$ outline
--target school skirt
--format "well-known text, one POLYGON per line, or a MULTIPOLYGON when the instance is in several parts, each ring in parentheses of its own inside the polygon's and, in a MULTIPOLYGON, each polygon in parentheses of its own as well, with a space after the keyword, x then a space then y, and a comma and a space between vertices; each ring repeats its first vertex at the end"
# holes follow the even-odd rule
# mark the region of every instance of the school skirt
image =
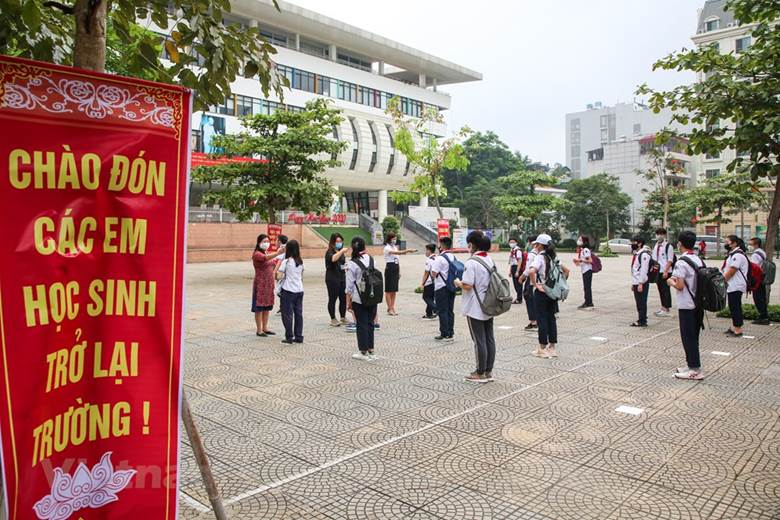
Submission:
POLYGON ((393 293, 398 292, 399 287, 400 269, 399 264, 395 263, 391 263, 386 265, 384 273, 385 292, 389 293, 393 293))

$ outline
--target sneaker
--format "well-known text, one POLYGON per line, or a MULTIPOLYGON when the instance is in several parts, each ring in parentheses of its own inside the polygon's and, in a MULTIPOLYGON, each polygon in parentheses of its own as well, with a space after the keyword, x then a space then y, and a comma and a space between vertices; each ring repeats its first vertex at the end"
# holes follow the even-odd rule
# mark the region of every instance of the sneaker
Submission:
POLYGON ((301 338, 302 339, 296 339, 295 338, 294 343, 299 344, 305 343, 303 342, 305 341, 301 338))
POLYGON ((653 314, 658 317, 667 317, 671 315, 670 312, 662 309, 657 311, 653 314))
POLYGON ((466 381, 471 382, 483 384, 481 383, 487 383, 488 381, 484 374, 481 374, 475 371, 476 372, 473 372, 469 375, 464 378, 466 381))
POLYGON ((349 333, 352 333, 356 332, 357 328, 356 324, 354 323, 348 323, 345 327, 345 331, 349 333))
POLYGON ((592 306, 585 303, 584 303, 577 307, 578 310, 583 310, 587 309, 592 306))
POLYGON ((432 315, 431 316, 425 315, 423 315, 421 319, 430 320, 436 319, 436 316, 432 315))
POLYGON ((374 323, 373 325, 374 329, 380 329, 380 324, 378 323, 374 323))
POLYGON ((330 324, 331 327, 338 327, 342 324, 336 319, 331 319, 330 324))
POLYGON ((352 358, 355 359, 364 361, 368 361, 370 359, 368 353, 364 352, 353 353, 352 358))
POLYGON ((281 343, 286 344, 292 344, 294 343, 293 340, 292 340, 285 339, 281 341, 281 343))
POLYGON ((450 336, 446 336, 440 335, 434 338, 435 340, 443 342, 452 342, 454 341, 454 337, 450 336))
POLYGON ((676 373, 682 373, 686 372, 690 370, 687 366, 683 366, 676 369, 676 373))
POLYGON ((553 347, 547 349, 546 355, 543 357, 550 358, 557 358, 558 356, 556 349, 553 347))
POLYGON ((675 378, 679 379, 690 380, 701 380, 705 378, 701 370, 696 370, 688 369, 682 372, 678 372, 674 374, 675 378))
POLYGON ((375 361, 379 358, 372 352, 368 352, 367 356, 369 361, 375 361))
POLYGON ((349 323, 346 318, 341 318, 340 320, 340 324, 345 325, 347 325, 349 323))
POLYGON ((492 377, 492 372, 486 372, 485 371, 484 376, 487 382, 493 382, 494 380, 493 375, 492 377))
POLYGON ((771 323, 772 322, 768 319, 758 319, 751 322, 752 324, 761 325, 770 325, 771 323))

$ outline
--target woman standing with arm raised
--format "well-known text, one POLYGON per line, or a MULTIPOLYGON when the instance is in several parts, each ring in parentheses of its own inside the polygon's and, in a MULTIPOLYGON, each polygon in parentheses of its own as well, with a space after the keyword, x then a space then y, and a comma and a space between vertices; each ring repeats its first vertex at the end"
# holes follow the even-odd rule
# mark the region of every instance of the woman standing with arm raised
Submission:
POLYGON ((268 253, 271 243, 269 238, 265 233, 257 236, 256 246, 252 256, 252 260, 255 273, 253 284, 252 305, 252 311, 255 315, 257 336, 263 337, 275 334, 268 329, 268 318, 274 304, 274 260, 285 253, 284 247, 273 253, 268 253))
POLYGON ((329 244, 325 256, 325 261, 326 273, 325 278, 328 295, 328 302, 327 306, 331 321, 330 322, 331 326, 336 327, 347 323, 346 318, 346 296, 345 292, 346 286, 345 277, 346 263, 346 259, 349 249, 344 247, 344 243, 343 236, 338 233, 332 233, 330 239, 329 244), (336 300, 339 304, 339 309, 340 321, 336 318, 336 300))
POLYGON ((399 249, 397 245, 397 238, 396 234, 391 232, 387 236, 385 240, 384 254, 385 266, 385 293, 387 304, 387 313, 392 316, 397 316, 395 305, 396 298, 399 287, 400 269, 398 256, 417 252, 417 249, 399 249))

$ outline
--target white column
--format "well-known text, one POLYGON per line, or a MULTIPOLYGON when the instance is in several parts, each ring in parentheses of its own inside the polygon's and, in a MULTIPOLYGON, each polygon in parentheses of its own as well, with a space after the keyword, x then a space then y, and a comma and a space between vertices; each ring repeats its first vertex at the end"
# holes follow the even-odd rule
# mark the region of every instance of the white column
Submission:
POLYGON ((383 61, 379 61, 378 64, 378 74, 380 75, 384 75, 385 71, 385 62, 383 61))
POLYGON ((334 185, 333 188, 333 202, 331 208, 333 212, 338 213, 343 213, 342 209, 340 193, 339 187, 334 185))
POLYGON ((429 205, 429 200, 428 196, 422 196, 421 194, 419 201, 419 206, 422 207, 428 207, 429 205))
POLYGON ((420 73, 419 76, 419 86, 425 88, 426 86, 426 76, 424 73, 420 73))
POLYGON ((329 47, 329 54, 330 60, 335 62, 339 60, 337 55, 338 54, 336 45, 331 44, 329 47))
POLYGON ((300 51, 300 34, 295 34, 295 49, 298 51, 300 51))
POLYGON ((438 83, 437 78, 433 78, 433 91, 436 92, 437 92, 438 83))
POLYGON ((388 194, 387 190, 378 190, 378 219, 380 223, 388 214, 388 194))

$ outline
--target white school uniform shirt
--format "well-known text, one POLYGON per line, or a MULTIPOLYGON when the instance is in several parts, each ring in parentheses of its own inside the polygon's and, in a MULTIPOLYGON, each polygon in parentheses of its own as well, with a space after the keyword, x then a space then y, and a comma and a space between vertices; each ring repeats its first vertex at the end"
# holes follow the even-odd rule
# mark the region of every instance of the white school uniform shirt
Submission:
POLYGON ((674 252, 674 248, 668 241, 664 241, 661 243, 656 243, 652 249, 652 258, 660 264, 660 272, 663 273, 668 262, 673 260, 674 252))
POLYGON ((531 267, 533 266, 534 261, 537 256, 537 254, 535 250, 531 250, 527 255, 526 265, 523 274, 527 277, 529 276, 529 272, 531 267))
POLYGON ((516 266, 521 264, 522 258, 522 249, 516 246, 517 247, 512 248, 510 252, 509 260, 508 262, 509 266, 516 266))
POLYGON ((757 264, 760 268, 766 259, 766 253, 762 248, 757 248, 753 250, 751 257, 751 262, 757 264))
POLYGON ((436 258, 436 254, 426 258, 425 263, 425 270, 429 275, 424 285, 427 286, 434 284, 432 273, 432 269, 436 258))
MULTIPOLYGON (((352 301, 354 303, 362 304, 362 301, 357 286, 357 281, 361 279, 362 275, 362 270, 355 262, 350 259, 347 263, 346 272, 346 292, 351 295, 352 301)), ((359 260, 365 267, 369 267, 371 258, 367 253, 363 253, 359 260)))
POLYGON ((304 267, 303 263, 297 267, 293 258, 287 258, 282 263, 278 271, 283 274, 283 278, 281 281, 281 288, 286 291, 294 293, 300 293, 304 292, 302 280, 302 275, 304 271, 304 267))
POLYGON ((398 245, 387 244, 384 248, 384 260, 386 265, 394 263, 398 264, 399 260, 397 256, 391 253, 399 251, 398 245))
MULTIPOLYGON (((583 247, 580 252, 579 259, 590 259, 592 255, 591 250, 588 248, 583 247)), ((581 272, 584 273, 592 271, 592 264, 583 262, 580 264, 581 272)))
POLYGON ((648 281, 648 275, 651 253, 648 247, 644 246, 643 248, 636 252, 632 260, 631 272, 632 286, 641 285, 648 281))
MULTIPOLYGON (((466 261, 462 281, 464 283, 473 286, 473 290, 463 291, 461 299, 461 314, 476 320, 486 321, 492 318, 483 313, 477 297, 477 291, 479 295, 479 299, 483 300, 487 291, 490 279, 490 273, 485 267, 472 257, 466 261)), ((479 257, 483 261, 492 269, 495 264, 492 258, 486 254, 484 256, 480 253, 479 257)))
POLYGON ((536 253, 533 260, 532 265, 529 259, 529 263, 532 267, 536 269, 537 277, 537 282, 543 283, 546 275, 546 257, 544 253, 536 253))
MULTIPOLYGON (((684 280, 684 285, 682 289, 674 288, 676 292, 676 304, 678 309, 685 310, 695 309, 695 302, 691 295, 696 295, 697 289, 697 279, 695 270, 684 260, 679 260, 672 271, 671 276, 684 280)), ((689 252, 682 255, 684 257, 689 259, 698 267, 703 267, 703 261, 694 252, 689 252)))
POLYGON ((727 287, 727 293, 738 292, 747 293, 747 278, 749 271, 749 267, 747 257, 742 253, 741 249, 736 249, 729 254, 721 271, 725 274, 729 267, 733 267, 737 270, 730 279, 726 281, 727 287))
POLYGON ((432 272, 438 273, 438 275, 434 281, 436 291, 445 287, 449 271, 449 264, 445 256, 449 259, 450 262, 454 261, 454 255, 449 251, 444 251, 437 256, 432 267, 432 272))

